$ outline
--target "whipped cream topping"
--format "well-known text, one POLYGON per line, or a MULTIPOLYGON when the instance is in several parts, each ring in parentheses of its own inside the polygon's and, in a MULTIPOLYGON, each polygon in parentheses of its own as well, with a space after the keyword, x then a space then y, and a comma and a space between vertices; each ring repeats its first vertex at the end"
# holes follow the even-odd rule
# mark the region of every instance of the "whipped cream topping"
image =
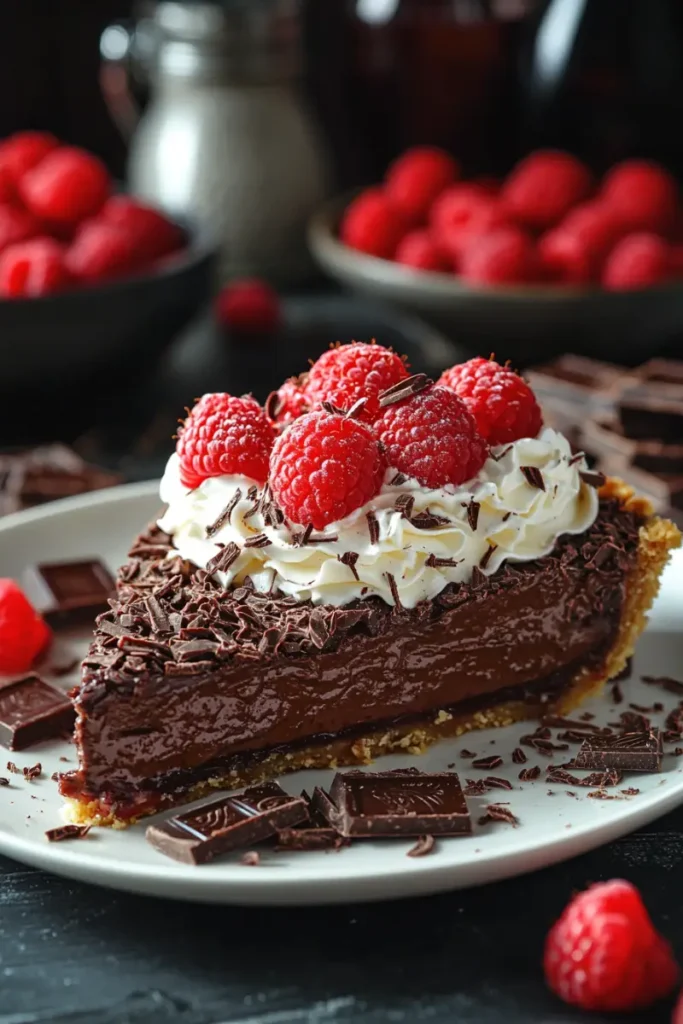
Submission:
POLYGON ((258 508, 261 495, 253 480, 232 476, 211 477, 191 492, 180 481, 178 455, 171 455, 161 483, 160 496, 168 507, 158 526, 173 537, 175 549, 181 556, 202 569, 227 546, 233 543, 231 565, 215 574, 224 586, 237 585, 248 576, 259 592, 278 592, 318 604, 344 605, 357 598, 379 595, 385 602, 411 608, 424 600, 433 599, 449 582, 469 582, 476 565, 486 576, 495 572, 504 561, 530 561, 550 552, 561 534, 580 534, 592 525, 599 511, 596 489, 583 482, 579 473, 587 468, 584 458, 574 459, 565 436, 546 427, 536 439, 526 438, 494 449, 477 476, 465 485, 429 490, 410 478, 397 483, 396 470, 388 470, 379 495, 349 516, 306 538, 302 527, 284 523, 277 525, 258 508), (218 529, 206 531, 220 520, 218 529))

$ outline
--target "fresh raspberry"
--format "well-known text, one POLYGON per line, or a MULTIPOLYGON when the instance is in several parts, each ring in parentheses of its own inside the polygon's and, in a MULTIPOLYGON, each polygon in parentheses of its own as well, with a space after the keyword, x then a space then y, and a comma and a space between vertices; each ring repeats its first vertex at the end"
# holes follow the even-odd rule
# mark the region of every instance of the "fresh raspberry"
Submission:
POLYGON ((407 234, 399 244, 395 257, 396 262, 416 269, 430 271, 442 271, 446 272, 452 270, 452 262, 441 249, 429 233, 425 230, 415 230, 407 234))
POLYGON ((183 235, 181 229, 158 211, 130 197, 122 195, 113 195, 106 201, 99 215, 101 219, 126 233, 130 241, 136 266, 142 267, 151 264, 160 258, 178 250, 183 244, 183 235))
POLYGON ((37 237, 7 247, 0 255, 0 295, 5 298, 33 297, 62 291, 72 283, 72 278, 65 264, 65 249, 61 244, 49 237, 37 237))
POLYGON ((622 230, 609 207, 600 201, 592 201, 578 206, 556 227, 541 238, 538 245, 539 258, 548 278, 566 284, 587 284, 598 280, 607 254, 618 240, 622 230))
POLYGON ((223 393, 206 394, 196 403, 180 430, 176 450, 180 460, 180 475, 182 483, 189 488, 195 488, 206 478, 226 474, 246 476, 262 484, 268 477, 268 463, 275 434, 261 406, 250 396, 236 397, 223 393))
POLYGON ((79 229, 73 242, 66 253, 66 264, 69 271, 79 281, 93 285, 125 276, 133 272, 135 265, 131 241, 126 232, 97 218, 84 223, 79 229))
POLYGON ((41 225, 29 212, 7 205, 1 205, 0 210, 0 253, 8 246, 34 237, 40 233, 41 225))
POLYGON ((320 410, 303 416, 290 425, 275 442, 270 461, 270 483, 275 497, 286 516, 294 523, 321 530, 331 523, 342 519, 369 501, 379 492, 385 472, 385 462, 370 428, 354 419, 320 410))
POLYGON ((531 154, 515 166, 504 183, 501 193, 501 200, 509 217, 525 227, 535 230, 545 230, 559 222, 570 209, 589 195, 592 187, 592 178, 590 172, 579 160, 567 153, 551 150, 540 150, 531 154))
POLYGON ((307 378, 305 374, 300 377, 293 377, 287 380, 278 390, 271 393, 266 401, 264 408, 269 421, 275 425, 282 427, 310 411, 308 402, 303 389, 307 378))
POLYGON ((463 279, 473 282, 493 285, 530 283, 539 279, 539 264, 536 249, 531 239, 520 229, 511 226, 500 228, 475 238, 462 254, 459 271, 463 279))
POLYGON ((452 367, 444 372, 437 383, 456 392, 465 403, 474 417, 480 434, 491 445, 507 444, 524 437, 536 437, 542 426, 542 414, 533 392, 523 379, 512 370, 493 361, 479 357, 452 367))
POLYGON ((644 160, 627 160, 615 166, 604 178, 601 195, 604 202, 608 204, 626 230, 637 231, 650 231, 666 235, 676 226, 678 210, 678 188, 675 179, 657 163, 644 160))
POLYGON ((435 489, 449 484, 458 485, 474 477, 487 457, 488 447, 477 431, 475 422, 464 403, 449 389, 432 385, 415 395, 386 407, 374 425, 375 434, 384 446, 388 466, 415 479, 423 486, 435 489))
POLYGON ((683 244, 680 244, 670 246, 670 265, 672 276, 679 278, 683 277, 683 244))
POLYGON ((355 418, 371 423, 380 412, 379 394, 408 376, 408 372, 402 359, 392 351, 380 345, 354 342, 350 344, 333 347, 321 355, 311 368, 305 390, 305 394, 311 408, 318 407, 323 400, 347 412, 360 398, 366 399, 365 405, 355 418))
POLYGON ((24 131, 15 134, 0 143, 0 172, 16 187, 23 175, 42 161, 47 154, 56 149, 59 144, 57 139, 49 133, 36 131, 24 131))
POLYGON ((437 244, 450 255, 457 265, 464 251, 474 239, 499 227, 506 226, 507 219, 503 209, 495 197, 491 196, 484 186, 473 183, 461 183, 448 189, 435 201, 430 214, 430 226, 437 244))
POLYGON ((351 202, 344 213, 340 227, 340 239, 348 246, 378 258, 393 259, 398 244, 409 226, 403 215, 390 201, 384 192, 378 188, 372 188, 364 191, 351 202))
POLYGON ((0 579, 0 673, 11 674, 24 672, 31 668, 39 654, 45 649, 51 638, 51 631, 42 618, 31 605, 22 591, 12 579, 0 579))
POLYGON ((671 992, 676 983, 679 971, 668 943, 656 932, 636 889, 626 881, 615 880, 591 886, 572 900, 546 938, 544 968, 548 986, 565 1002, 583 1009, 600 1012, 636 1010, 650 1005, 671 992))
POLYGON ((92 216, 100 210, 110 191, 110 179, 106 167, 97 157, 76 147, 60 147, 47 155, 39 164, 25 174, 18 185, 22 200, 34 215, 50 222, 72 225, 92 216))
POLYGON ((395 207, 401 211, 409 223, 416 225, 424 222, 433 202, 440 193, 459 176, 459 168, 455 160, 443 150, 433 147, 417 147, 407 151, 390 166, 386 175, 386 194, 395 207))
POLYGON ((218 322, 224 327, 237 333, 266 335, 274 332, 280 324, 281 316, 280 300, 276 292, 264 281, 256 279, 234 280, 222 289, 215 300, 215 312, 218 322))
POLYGON ((617 244, 609 256, 605 264, 601 283, 606 289, 616 291, 646 288, 665 282, 672 277, 672 267, 669 246, 658 236, 650 233, 643 232, 627 235, 617 244))

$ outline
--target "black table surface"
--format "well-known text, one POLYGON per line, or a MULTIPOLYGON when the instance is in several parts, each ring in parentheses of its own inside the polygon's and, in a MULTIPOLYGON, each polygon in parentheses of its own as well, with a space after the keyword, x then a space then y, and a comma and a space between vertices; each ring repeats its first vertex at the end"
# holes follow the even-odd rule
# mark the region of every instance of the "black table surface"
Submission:
MULTIPOLYGON (((584 856, 528 876, 467 891, 386 903, 291 909, 203 906, 119 893, 52 876, 0 857, 0 1023, 147 1024, 287 1024, 292 1021, 319 1024, 415 1024, 520 1024, 639 1019, 655 1023, 671 1020, 671 1002, 636 1017, 587 1015, 563 1006, 544 987, 541 964, 544 935, 573 892, 599 880, 623 876, 639 886, 654 920, 683 958, 683 808, 641 831, 584 856)), ((49 414, 32 418, 35 436, 16 436, 15 442, 78 439, 80 451, 137 479, 158 475, 168 452, 169 422, 194 395, 223 386, 221 374, 237 379, 260 374, 261 389, 269 390, 274 361, 273 350, 253 348, 227 353, 203 326, 175 345, 159 369, 124 395, 110 394, 93 413, 82 405, 70 418, 62 408, 59 435, 48 432, 49 414)), ((444 355, 438 337, 416 342, 415 369, 430 368, 444 355)), ((324 329, 307 334, 319 348, 328 342, 324 329)))

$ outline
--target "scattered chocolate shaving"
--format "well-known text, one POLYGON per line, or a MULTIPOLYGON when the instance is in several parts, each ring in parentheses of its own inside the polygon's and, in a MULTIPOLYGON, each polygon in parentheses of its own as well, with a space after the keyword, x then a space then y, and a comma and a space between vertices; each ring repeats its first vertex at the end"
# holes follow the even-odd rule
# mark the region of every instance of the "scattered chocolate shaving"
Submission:
POLYGON ((582 470, 578 472, 581 480, 589 486, 596 488, 602 487, 606 481, 605 475, 601 472, 595 471, 582 470))
POLYGON ((4 786, 8 786, 10 785, 10 781, 8 778, 4 777, 0 777, 0 787, 4 786))
POLYGON ((403 473, 397 472, 391 480, 390 483, 391 486, 402 486, 406 481, 408 479, 403 473))
POLYGON ((659 677, 647 676, 643 676, 642 681, 649 685, 657 685, 669 692, 679 696, 683 696, 683 681, 678 680, 670 677, 663 676, 659 677))
POLYGON ((620 791, 623 795, 628 796, 634 796, 639 794, 640 790, 638 788, 630 787, 620 791))
POLYGON ((480 503, 473 499, 472 498, 466 507, 468 523, 473 533, 477 530, 480 508, 480 503))
POLYGON ((329 414, 334 415, 338 415, 346 417, 346 411, 342 408, 336 406, 332 403, 328 401, 321 402, 321 407, 329 414))
POLYGON ((583 722, 587 722, 592 721, 595 717, 594 713, 588 711, 584 711, 583 713, 579 715, 579 719, 583 722))
POLYGON ((664 709, 662 703, 655 703, 651 706, 646 706, 640 705, 634 702, 630 702, 628 706, 631 709, 639 713, 648 714, 660 712, 664 709))
POLYGON ((231 541, 214 556, 209 561, 206 566, 206 572, 210 575, 217 571, 227 572, 235 561, 239 558, 240 553, 240 549, 236 543, 231 541))
POLYGON ((430 567, 434 568, 443 567, 454 567, 461 563, 464 559, 456 559, 436 556, 436 554, 430 553, 427 558, 425 564, 430 567))
POLYGON ((229 522, 234 509, 241 499, 242 495, 241 489, 237 487, 230 501, 217 518, 214 523, 206 527, 206 534, 209 539, 218 532, 226 522, 229 522))
POLYGON ((36 763, 35 765, 28 767, 23 767, 23 774, 24 778, 28 781, 32 781, 37 778, 42 774, 42 767, 41 763, 36 763))
POLYGON ((383 408, 393 404, 415 396, 423 390, 432 385, 433 381, 425 374, 420 373, 412 375, 380 393, 379 400, 380 407, 383 408))
POLYGON ((587 795, 589 798, 605 800, 609 800, 622 799, 615 794, 609 794, 603 789, 600 789, 589 792, 587 795))
POLYGON ((22 773, 21 769, 19 769, 15 763, 9 760, 6 765, 6 770, 13 774, 17 774, 21 775, 22 773))
POLYGON ((59 780, 59 773, 60 772, 54 771, 50 777, 51 781, 55 781, 55 782, 59 780))
POLYGON ((358 581, 359 577, 356 566, 359 556, 357 552, 352 551, 348 551, 337 558, 343 564, 349 567, 356 581, 358 581))
POLYGON ((389 572, 385 572, 384 575, 388 582, 394 604, 397 609, 402 607, 398 587, 394 575, 389 572))
POLYGON ((478 819, 478 824, 482 826, 494 822, 501 822, 509 824, 513 827, 519 826, 519 819, 505 806, 501 804, 488 804, 485 809, 485 814, 478 819))
POLYGON ((506 456, 513 446, 510 444, 501 451, 496 454, 492 453, 490 457, 497 462, 502 460, 506 456))
POLYGON ((589 787, 601 787, 618 785, 622 778, 622 773, 613 769, 609 769, 603 772, 594 772, 582 778, 573 775, 564 768, 550 766, 547 771, 546 782, 572 786, 589 787))
POLYGON ((512 511, 507 511, 502 518, 501 522, 507 522, 512 515, 512 511))
POLYGON ((527 762, 527 757, 525 753, 522 748, 518 746, 513 751, 512 755, 512 759, 513 763, 518 764, 523 764, 527 762))
POLYGON ((476 753, 464 748, 459 753, 459 757, 466 759, 472 759, 477 757, 476 753))
POLYGON ((244 542, 244 548, 263 548, 270 546, 271 542, 265 533, 261 533, 249 538, 244 542))
POLYGON ((432 852, 435 846, 435 838, 431 835, 423 835, 418 838, 414 846, 407 852, 407 856, 412 857, 421 857, 427 855, 432 852))
POLYGON ((488 791, 488 787, 486 781, 483 779, 478 780, 466 779, 466 785, 462 792, 467 796, 478 796, 485 795, 488 791))
POLYGON ((614 704, 617 705, 622 703, 624 699, 623 692, 620 685, 618 681, 614 681, 611 687, 611 697, 614 704))
POLYGON ((379 526, 375 512, 372 510, 366 513, 366 517, 370 538, 370 543, 373 545, 377 544, 379 540, 379 526))
POLYGON ((310 544, 327 543, 334 543, 339 539, 338 534, 334 534, 314 536, 310 533, 305 543, 310 544))
POLYGON ((490 788, 497 788, 507 790, 513 790, 513 784, 506 779, 488 775, 484 781, 490 788))
POLYGON ((313 532, 313 524, 309 523, 302 532, 294 534, 294 544, 298 547, 302 547, 307 545, 313 532))
POLYGON ((68 840, 84 838, 90 832, 90 826, 73 824, 67 824, 46 831, 45 836, 49 842, 58 842, 68 840))
POLYGON ((529 485, 532 487, 545 491, 545 482, 541 471, 538 467, 530 466, 521 466, 520 470, 529 485))
POLYGON ((241 863, 246 866, 259 866, 261 862, 261 858, 258 851, 246 851, 241 858, 241 863))
POLYGON ((579 451, 570 457, 568 461, 568 465, 571 466, 585 459, 585 452, 579 451))
POLYGON ((521 770, 518 777, 521 781, 532 781, 538 778, 541 773, 541 767, 536 765, 521 770))
POLYGON ((490 756, 477 759, 472 762, 472 767, 484 770, 491 770, 496 768, 503 764, 503 759, 498 755, 490 755, 490 756))
MULTIPOLYGON (((585 723, 590 719, 585 719, 575 720, 569 717, 554 715, 544 715, 541 720, 541 725, 546 728, 556 728, 577 729, 596 734, 609 734, 612 730, 598 725, 589 725, 585 723)), ((549 738, 548 735, 543 738, 549 738)), ((595 717, 591 715, 591 718, 595 717)))
POLYGON ((487 567, 490 560, 498 545, 493 544, 489 544, 488 549, 482 557, 479 562, 479 567, 483 570, 487 567))

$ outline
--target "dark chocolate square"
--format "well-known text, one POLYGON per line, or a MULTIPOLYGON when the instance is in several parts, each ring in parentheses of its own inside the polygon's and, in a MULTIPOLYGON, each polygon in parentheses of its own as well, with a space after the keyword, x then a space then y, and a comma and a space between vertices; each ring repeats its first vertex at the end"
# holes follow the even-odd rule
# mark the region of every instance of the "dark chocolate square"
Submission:
POLYGON ((33 673, 20 679, 0 683, 0 743, 11 750, 22 750, 39 741, 58 738, 73 728, 74 712, 71 702, 62 692, 51 686, 33 673))
POLYGON ((596 770, 615 769, 621 771, 660 772, 662 768, 662 735, 659 727, 640 732, 630 732, 609 736, 594 735, 585 739, 575 759, 574 764, 575 769, 596 770))
POLYGON ((52 626, 69 626, 94 620, 96 615, 108 609, 108 598, 114 594, 115 582, 106 566, 96 558, 69 562, 39 564, 27 574, 27 588, 28 596, 52 626))

